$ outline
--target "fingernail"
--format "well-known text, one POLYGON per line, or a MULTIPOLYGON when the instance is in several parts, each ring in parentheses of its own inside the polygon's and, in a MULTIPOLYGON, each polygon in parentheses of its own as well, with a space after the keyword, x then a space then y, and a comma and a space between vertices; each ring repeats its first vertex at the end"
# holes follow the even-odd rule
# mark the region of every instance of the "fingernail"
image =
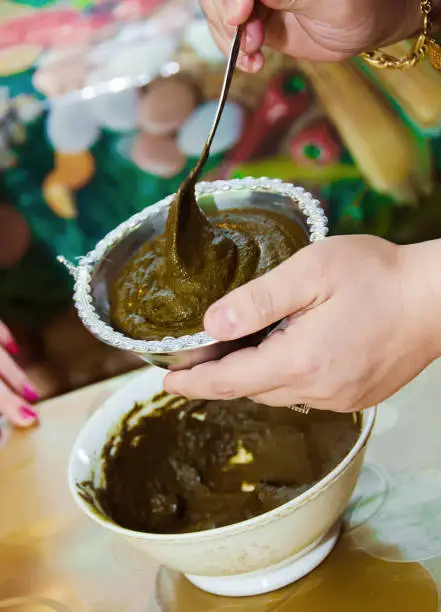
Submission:
POLYGON ((247 55, 245 58, 245 65, 246 69, 252 72, 254 72, 256 69, 258 65, 258 58, 257 54, 253 54, 251 55, 247 55))
POLYGON ((258 57, 258 54, 254 54, 250 55, 245 54, 238 57, 237 63, 238 67, 245 72, 252 73, 256 72, 260 69, 258 57))
POLYGON ((27 406, 21 406, 19 410, 19 412, 23 419, 27 421, 34 421, 38 420, 38 414, 31 407, 27 406))
POLYGON ((8 353, 13 356, 17 355, 20 353, 20 349, 18 345, 14 340, 10 340, 7 344, 6 342, 5 348, 8 353))
POLYGON ((39 400, 40 399, 38 393, 34 390, 32 386, 28 385, 27 384, 24 388, 23 393, 23 398, 30 402, 35 402, 39 400))
POLYGON ((215 306, 207 312, 206 322, 207 326, 215 332, 223 334, 232 334, 237 330, 239 323, 238 318, 234 310, 229 307, 221 306, 215 306))

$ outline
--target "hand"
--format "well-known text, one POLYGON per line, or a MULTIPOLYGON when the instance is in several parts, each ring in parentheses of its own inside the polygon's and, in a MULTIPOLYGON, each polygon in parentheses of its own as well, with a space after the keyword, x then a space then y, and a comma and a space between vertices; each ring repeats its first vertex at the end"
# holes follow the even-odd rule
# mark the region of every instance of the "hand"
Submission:
POLYGON ((262 68, 264 62, 261 48, 263 44, 295 58, 322 61, 338 61, 413 35, 422 26, 418 0, 258 0, 200 0, 217 44, 226 54, 229 50, 235 27, 248 21, 244 34, 243 51, 237 65, 245 71, 256 72, 262 68))
POLYGON ((38 421, 38 414, 30 404, 38 399, 38 395, 26 375, 13 359, 13 356, 19 354, 19 348, 7 327, 0 320, 0 413, 18 427, 29 427, 35 425, 38 421))
POLYGON ((440 296, 435 296, 433 287, 438 287, 438 266, 441 244, 437 242, 401 247, 372 236, 346 236, 330 238, 310 245, 267 274, 237 289, 212 306, 206 313, 205 326, 208 333, 218 340, 231 340, 261 329, 288 316, 287 329, 276 332, 256 348, 248 348, 229 355, 219 361, 203 364, 190 370, 168 374, 163 385, 168 392, 192 398, 231 399, 245 396, 264 404, 282 406, 304 403, 315 408, 339 411, 355 411, 374 405, 384 400, 413 378, 441 353, 435 331, 439 326, 440 296), (432 287, 429 261, 434 269, 432 287))

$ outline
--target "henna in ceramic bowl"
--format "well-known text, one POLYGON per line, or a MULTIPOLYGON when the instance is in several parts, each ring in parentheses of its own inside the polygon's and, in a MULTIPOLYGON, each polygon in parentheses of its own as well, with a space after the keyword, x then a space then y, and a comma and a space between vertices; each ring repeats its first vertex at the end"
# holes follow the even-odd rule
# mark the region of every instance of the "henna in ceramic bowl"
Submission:
POLYGON ((327 415, 322 413, 309 417, 293 413, 282 407, 269 410, 246 401, 242 403, 191 403, 161 394, 164 371, 151 367, 106 401, 90 418, 76 440, 69 462, 69 484, 71 492, 80 509, 100 525, 118 535, 163 565, 185 574, 193 584, 211 593, 230 596, 256 595, 284 587, 309 573, 329 555, 338 539, 341 518, 355 487, 375 417, 375 409, 366 410, 352 427, 352 415, 327 415))

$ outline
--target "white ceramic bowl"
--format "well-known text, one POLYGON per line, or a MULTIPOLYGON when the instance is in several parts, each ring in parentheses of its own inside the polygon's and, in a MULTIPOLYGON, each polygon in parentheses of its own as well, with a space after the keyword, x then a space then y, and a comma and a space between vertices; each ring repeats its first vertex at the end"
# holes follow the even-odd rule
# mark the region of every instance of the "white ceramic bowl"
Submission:
POLYGON ((338 538, 341 516, 347 505, 354 490, 363 460, 366 444, 374 424, 375 408, 364 411, 361 435, 351 451, 335 469, 313 487, 298 497, 274 510, 241 523, 202 532, 167 535, 135 532, 121 527, 89 505, 79 494, 77 484, 90 479, 91 471, 98 466, 102 448, 123 416, 130 410, 135 402, 144 402, 162 389, 163 370, 151 367, 102 404, 87 422, 77 438, 70 457, 68 474, 70 490, 78 506, 101 526, 115 532, 162 564, 183 573, 197 586, 214 594, 230 596, 256 595, 283 587, 310 572, 331 552, 338 538))

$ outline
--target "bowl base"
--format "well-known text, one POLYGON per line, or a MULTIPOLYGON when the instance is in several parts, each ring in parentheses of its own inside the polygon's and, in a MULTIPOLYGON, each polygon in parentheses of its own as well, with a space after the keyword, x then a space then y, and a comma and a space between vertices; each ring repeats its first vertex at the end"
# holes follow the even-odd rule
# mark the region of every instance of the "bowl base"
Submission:
POLYGON ((230 576, 203 576, 186 574, 187 579, 198 588, 214 595, 230 597, 255 596, 271 592, 287 586, 297 581, 307 575, 325 560, 332 551, 337 543, 341 528, 341 523, 339 520, 324 537, 318 539, 302 551, 282 562, 261 570, 230 576))

